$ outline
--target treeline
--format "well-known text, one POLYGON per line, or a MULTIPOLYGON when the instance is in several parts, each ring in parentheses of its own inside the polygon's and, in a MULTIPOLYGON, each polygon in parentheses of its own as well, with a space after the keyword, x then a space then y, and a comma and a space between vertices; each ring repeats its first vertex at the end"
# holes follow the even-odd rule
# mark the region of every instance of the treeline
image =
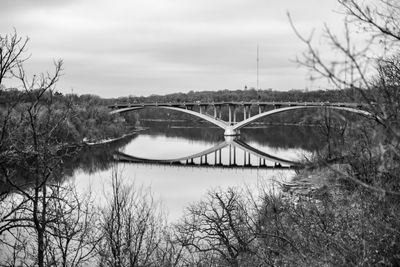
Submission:
POLYGON ((43 123, 47 123, 51 120, 62 122, 62 126, 54 133, 57 137, 59 142, 71 144, 78 144, 84 141, 99 141, 99 140, 119 137, 132 130, 135 121, 128 123, 125 119, 118 114, 110 115, 110 111, 107 107, 107 101, 97 96, 91 95, 84 95, 80 96, 72 94, 64 95, 57 91, 48 91, 44 92, 40 89, 27 91, 25 90, 9 89, 0 91, 0 114, 2 114, 2 120, 5 121, 5 115, 9 125, 13 127, 12 133, 5 130, 3 134, 10 134, 23 136, 27 128, 23 121, 26 114, 26 108, 33 102, 41 106, 39 120, 43 123))
POLYGON ((333 102, 343 102, 352 101, 355 93, 351 90, 323 90, 309 91, 307 92, 299 90, 281 91, 276 91, 271 89, 265 90, 258 90, 254 89, 244 90, 229 90, 212 91, 191 91, 187 93, 176 93, 164 95, 152 95, 145 97, 141 96, 139 97, 135 96, 123 97, 118 98, 117 100, 123 102, 194 102, 198 101, 209 102, 236 101, 296 101, 303 102, 305 101, 324 102, 328 101, 333 102))

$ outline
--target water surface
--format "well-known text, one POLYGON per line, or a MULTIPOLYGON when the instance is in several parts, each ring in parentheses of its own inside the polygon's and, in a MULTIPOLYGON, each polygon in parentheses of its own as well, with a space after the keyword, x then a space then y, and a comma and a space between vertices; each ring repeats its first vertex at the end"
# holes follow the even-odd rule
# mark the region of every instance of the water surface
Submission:
MULTIPOLYGON (((170 221, 175 221, 182 216, 184 208, 190 204, 203 198, 208 191, 216 188, 241 187, 246 186, 255 191, 262 185, 272 189, 277 181, 288 180, 295 174, 295 170, 287 170, 258 168, 259 159, 252 157, 250 161, 254 168, 246 168, 242 167, 230 168, 213 167, 214 157, 209 156, 209 167, 165 165, 138 163, 117 163, 117 167, 126 182, 141 186, 150 187, 154 198, 161 201, 162 205, 168 212, 170 221)), ((112 152, 117 150, 133 156, 150 159, 166 159, 183 157, 206 150, 224 141, 223 133, 220 129, 204 126, 191 126, 159 122, 147 124, 148 129, 128 139, 100 148, 100 152, 95 149, 75 160, 75 166, 72 171, 75 182, 82 191, 91 188, 100 204, 104 200, 104 195, 110 185, 113 161, 112 152)), ((240 139, 247 144, 263 152, 297 162, 310 155, 317 145, 316 140, 315 129, 307 127, 282 126, 250 128, 243 130, 240 139)), ((243 165, 245 155, 242 151, 236 150, 237 165, 243 165)), ((229 152, 226 148, 221 151, 223 166, 229 162, 229 152)), ((272 160, 266 164, 273 167, 272 160)))

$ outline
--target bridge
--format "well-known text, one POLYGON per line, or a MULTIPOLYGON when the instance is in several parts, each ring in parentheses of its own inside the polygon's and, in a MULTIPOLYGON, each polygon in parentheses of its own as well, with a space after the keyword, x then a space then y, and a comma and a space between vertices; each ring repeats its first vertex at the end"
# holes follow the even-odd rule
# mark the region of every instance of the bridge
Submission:
POLYGON ((149 159, 126 154, 119 151, 115 152, 113 156, 116 161, 128 163, 138 163, 164 165, 185 166, 207 167, 211 166, 225 168, 257 168, 280 169, 296 169, 301 168, 302 164, 298 162, 293 161, 274 156, 259 150, 247 144, 241 140, 231 136, 226 136, 224 141, 219 143, 212 147, 198 153, 183 157, 168 159, 149 159), (242 152, 243 157, 239 156, 240 152, 242 152))
POLYGON ((187 103, 183 102, 169 103, 136 103, 116 104, 108 106, 111 110, 110 114, 120 113, 147 108, 155 108, 172 110, 189 114, 207 121, 223 129, 225 136, 234 136, 240 134, 240 129, 253 122, 259 119, 276 114, 293 110, 322 108, 334 110, 340 110, 358 114, 365 117, 374 119, 379 121, 379 119, 365 109, 368 106, 357 103, 348 103, 344 102, 340 103, 320 102, 261 102, 257 101, 243 102, 236 102, 232 101, 226 102, 203 102, 197 101, 187 103), (222 109, 227 110, 227 118, 223 120, 222 109), (242 120, 238 117, 238 112, 243 112, 242 120))

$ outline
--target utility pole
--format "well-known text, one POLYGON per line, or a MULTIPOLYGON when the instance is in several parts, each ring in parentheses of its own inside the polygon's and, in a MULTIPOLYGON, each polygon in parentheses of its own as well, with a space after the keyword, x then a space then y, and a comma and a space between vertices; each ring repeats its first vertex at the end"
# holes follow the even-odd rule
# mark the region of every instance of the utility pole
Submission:
POLYGON ((257 84, 256 89, 259 90, 259 46, 257 43, 257 84))

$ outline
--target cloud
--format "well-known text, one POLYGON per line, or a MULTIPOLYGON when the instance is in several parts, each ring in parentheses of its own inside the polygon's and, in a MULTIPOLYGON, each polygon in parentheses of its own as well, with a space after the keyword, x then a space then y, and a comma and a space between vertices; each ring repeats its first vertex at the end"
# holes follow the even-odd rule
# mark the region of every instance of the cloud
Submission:
POLYGON ((4 33, 11 32, 13 25, 20 34, 30 36, 29 52, 33 54, 29 68, 34 72, 46 71, 54 58, 63 58, 65 62, 65 74, 60 85, 67 90, 73 88, 76 93, 92 93, 106 96, 132 94, 160 94, 169 92, 206 89, 239 88, 246 84, 251 87, 255 85, 256 49, 258 43, 260 50, 260 76, 261 85, 266 88, 288 89, 308 86, 303 71, 297 70, 295 64, 289 62, 305 48, 295 36, 286 17, 287 9, 291 12, 299 30, 307 32, 327 21, 336 25, 340 17, 331 11, 335 8, 335 0, 306 0, 300 1, 286 0, 276 1, 254 0, 167 0, 89 0, 81 1, 41 0, 37 1, 23 0, 3 0, 0 16, 0 32, 4 33))

